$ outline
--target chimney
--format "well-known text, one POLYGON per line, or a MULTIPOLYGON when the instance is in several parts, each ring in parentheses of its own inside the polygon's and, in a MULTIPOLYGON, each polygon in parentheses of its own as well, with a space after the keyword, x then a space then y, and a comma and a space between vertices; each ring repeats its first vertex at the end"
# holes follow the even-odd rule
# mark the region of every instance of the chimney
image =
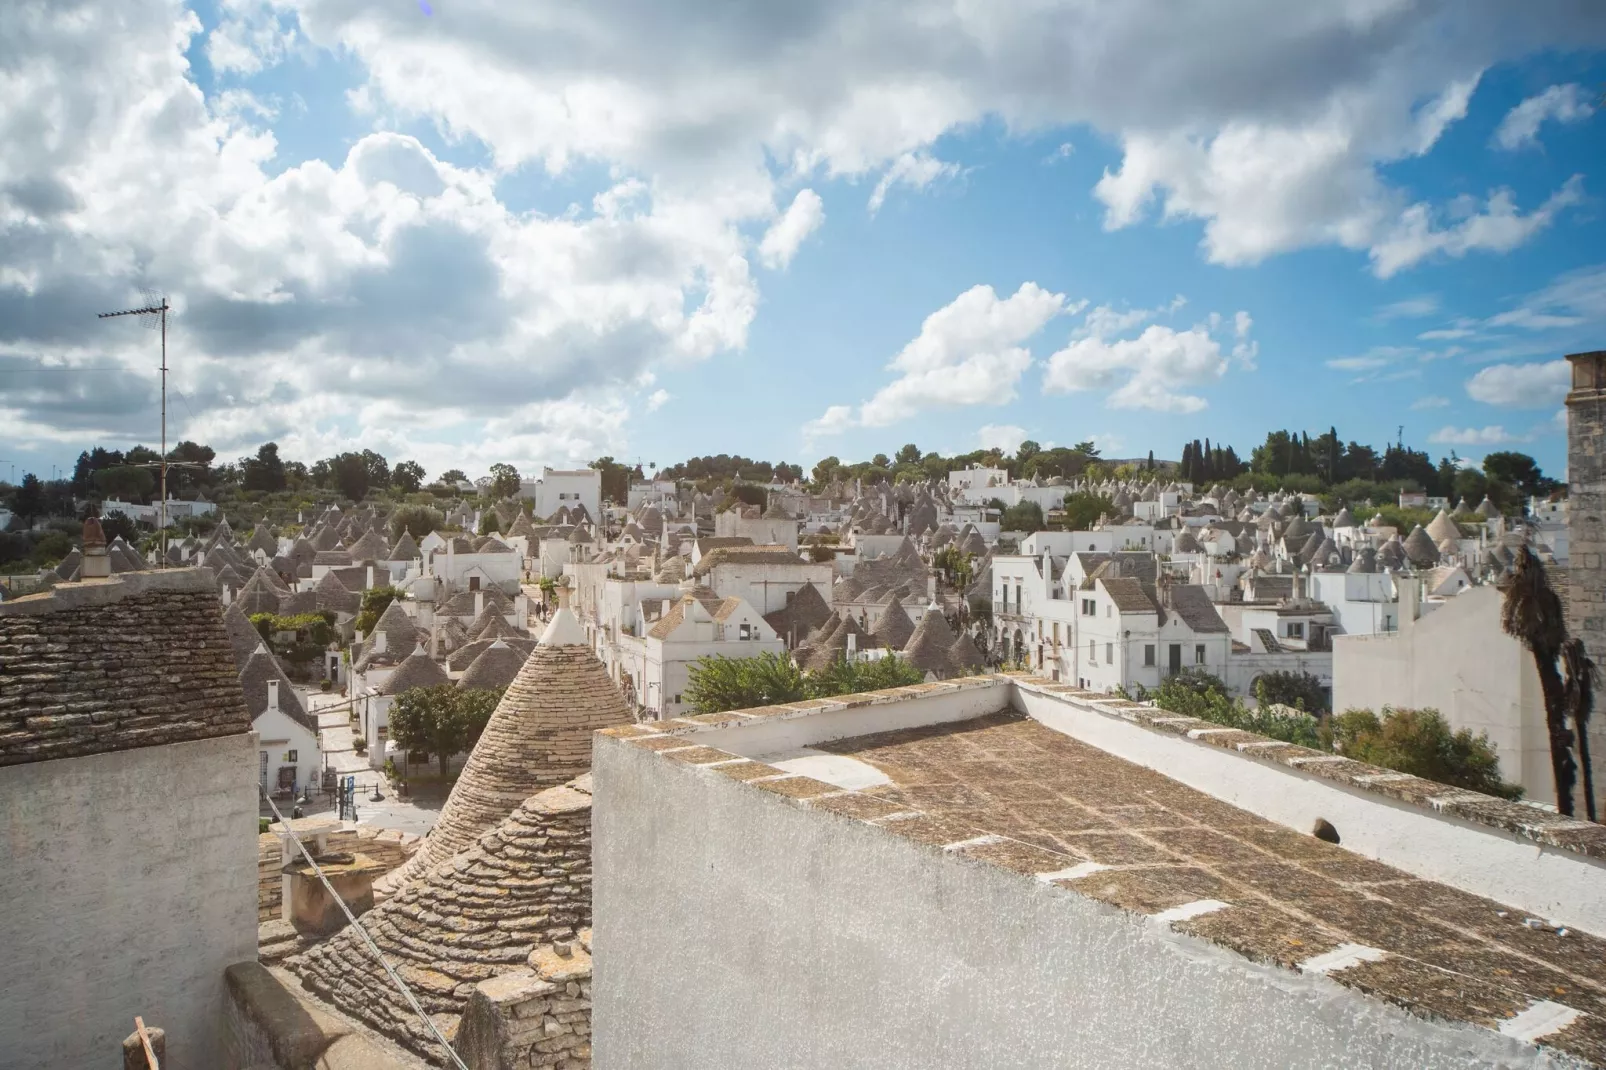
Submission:
POLYGON ((367 566, 366 573, 365 590, 374 588, 375 584, 375 567, 371 564, 367 566))
POLYGON ((99 518, 91 517, 84 521, 82 534, 83 550, 80 568, 80 579, 84 580, 109 578, 110 574, 110 565, 106 539, 99 518))
POLYGON ((222 588, 222 606, 226 609, 231 605, 234 599, 234 593, 232 588, 226 586, 222 588))
POLYGON ((856 653, 856 643, 857 635, 851 632, 846 639, 846 651, 848 659, 852 659, 856 653))
POLYGON ((564 585, 560 585, 556 588, 559 606, 560 609, 570 608, 572 593, 566 583, 564 585))
POLYGON ((438 659, 439 655, 439 644, 438 627, 431 627, 430 632, 430 637, 429 656, 433 659, 438 659))
POLYGON ((474 619, 477 621, 483 612, 484 608, 484 594, 483 590, 476 590, 474 593, 474 619))
POLYGON ((516 618, 515 625, 521 631, 527 630, 528 624, 528 597, 521 592, 514 598, 514 605, 516 618))
POLYGON ((387 633, 381 630, 376 630, 374 634, 374 653, 386 653, 388 645, 387 640, 387 633))
POLYGON ((279 693, 280 681, 276 680, 269 680, 267 683, 267 703, 266 710, 269 712, 279 712, 279 693))

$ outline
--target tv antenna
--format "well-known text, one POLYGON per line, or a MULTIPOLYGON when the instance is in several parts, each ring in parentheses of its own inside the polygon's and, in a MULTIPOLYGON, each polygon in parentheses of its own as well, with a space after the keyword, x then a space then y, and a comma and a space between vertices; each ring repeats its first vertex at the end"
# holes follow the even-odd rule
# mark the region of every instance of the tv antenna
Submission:
POLYGON ((168 314, 171 308, 166 294, 151 288, 140 288, 146 304, 142 307, 98 314, 97 318, 140 317, 140 322, 148 329, 161 329, 161 435, 160 472, 160 511, 159 515, 160 545, 158 568, 165 568, 167 555, 167 473, 168 461, 166 445, 166 377, 168 369, 166 355, 168 314))

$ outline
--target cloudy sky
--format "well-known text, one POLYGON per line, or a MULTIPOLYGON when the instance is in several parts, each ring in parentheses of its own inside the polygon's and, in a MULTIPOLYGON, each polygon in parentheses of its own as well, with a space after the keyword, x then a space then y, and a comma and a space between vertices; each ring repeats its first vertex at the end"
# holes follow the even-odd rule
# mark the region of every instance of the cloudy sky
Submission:
POLYGON ((156 335, 94 313, 128 306, 149 285, 172 295, 170 437, 207 441, 229 458, 270 438, 306 461, 355 445, 439 469, 580 462, 603 453, 664 463, 715 451, 808 463, 828 453, 856 460, 912 440, 928 450, 1096 439, 1114 454, 1178 457, 1182 440, 1209 437, 1247 450, 1275 425, 1381 444, 1396 434, 1438 456, 1520 447, 1560 471, 1564 353, 1606 347, 1606 143, 1597 109, 1606 90, 1606 6, 1595 0, 1200 0, 823 0, 797 5, 758 0, 19 0, 11 0, 0 42, 0 475, 66 464, 83 448, 157 439, 156 335))

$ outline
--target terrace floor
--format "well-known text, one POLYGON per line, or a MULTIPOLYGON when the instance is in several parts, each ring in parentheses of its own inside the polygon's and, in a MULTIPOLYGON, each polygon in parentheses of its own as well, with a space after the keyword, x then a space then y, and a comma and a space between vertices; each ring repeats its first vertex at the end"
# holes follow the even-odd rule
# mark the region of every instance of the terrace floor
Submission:
POLYGON ((865 762, 884 773, 890 782, 812 799, 810 805, 897 827, 898 834, 1030 875, 1124 909, 1174 920, 1174 927, 1264 962, 1330 973, 1332 979, 1420 1014, 1515 1032, 1597 1066, 1606 1066, 1606 940, 1574 930, 1557 929, 1514 908, 1416 877, 1253 815, 1009 711, 983 718, 818 744, 815 749, 865 762))

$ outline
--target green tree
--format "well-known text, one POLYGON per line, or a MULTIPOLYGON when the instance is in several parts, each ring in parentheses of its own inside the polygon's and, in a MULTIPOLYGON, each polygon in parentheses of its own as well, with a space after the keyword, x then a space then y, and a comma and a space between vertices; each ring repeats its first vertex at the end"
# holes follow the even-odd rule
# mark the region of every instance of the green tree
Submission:
POLYGON ((918 447, 912 442, 901 447, 895 456, 895 460, 898 465, 914 465, 920 462, 922 455, 918 447))
POLYGON ((93 475, 93 484, 101 497, 116 500, 145 503, 149 501, 158 479, 150 469, 130 467, 125 465, 97 470, 93 475))
POLYGON ((840 460, 834 456, 828 456, 815 464, 811 471, 811 479, 816 488, 820 488, 838 478, 838 473, 841 466, 840 460))
POLYGON ((519 493, 521 483, 519 471, 509 463, 497 463, 490 466, 491 483, 489 490, 492 498, 511 498, 519 493))
POLYGON ((494 510, 488 508, 483 512, 477 533, 482 536, 490 535, 501 531, 500 519, 494 510))
POLYGON ((466 473, 460 469, 452 468, 442 473, 439 480, 444 483, 455 487, 459 483, 467 481, 466 473))
POLYGON ((1085 457, 1090 461, 1100 459, 1100 451, 1093 440, 1085 440, 1076 444, 1072 447, 1073 451, 1085 457))
POLYGON ((26 525, 45 514, 45 495, 43 483, 34 473, 29 472, 24 475, 14 495, 12 510, 26 525))
POLYGON ((1326 691, 1318 678, 1309 673, 1296 671, 1275 671, 1264 674, 1255 680, 1253 691, 1255 699, 1261 705, 1279 704, 1313 714, 1326 712, 1329 704, 1326 691))
POLYGON ((1030 501, 1023 501, 1004 510, 1001 524, 1004 531, 1019 531, 1029 533, 1044 530, 1045 524, 1043 511, 1037 503, 1030 501))
POLYGON ((445 521, 444 514, 432 507, 420 505, 407 505, 399 507, 392 512, 389 518, 389 523, 392 539, 399 539, 404 531, 411 534, 415 539, 420 539, 441 527, 445 521))
POLYGON ((905 660, 891 653, 878 659, 868 660, 849 660, 843 655, 838 655, 828 667, 804 678, 809 697, 817 698, 902 687, 924 682, 924 672, 905 660))
POLYGON ((391 483, 391 474, 388 462, 385 457, 370 449, 365 449, 360 453, 367 472, 369 489, 381 489, 388 488, 391 483))
POLYGON ((1082 531, 1091 530, 1101 515, 1113 514, 1115 511, 1112 500, 1107 496, 1090 492, 1077 492, 1066 496, 1063 507, 1065 516, 1065 528, 1071 531, 1082 531))
POLYGON ((408 750, 426 751, 436 756, 443 780, 449 775, 449 762, 452 755, 473 749, 501 698, 502 691, 463 690, 450 683, 427 688, 412 688, 398 695, 389 714, 389 737, 408 750))
POLYGON ((403 596, 403 591, 389 585, 373 587, 363 592, 359 613, 353 621, 354 629, 367 635, 371 633, 379 618, 392 601, 403 596))
POLYGON ((754 657, 734 658, 718 655, 702 657, 688 667, 688 683, 683 696, 697 713, 714 713, 796 701, 807 697, 803 676, 789 656, 767 652, 754 657))
POLYGON ((1544 476, 1537 462, 1530 456, 1522 453, 1509 451, 1498 451, 1486 455, 1481 463, 1484 474, 1492 480, 1497 480, 1514 488, 1522 497, 1544 497, 1560 487, 1560 483, 1544 476))
POLYGON ((370 486, 371 473, 368 461, 361 453, 346 452, 329 459, 329 470, 334 486, 341 495, 354 501, 360 501, 365 497, 370 486))
POLYGON ((1350 710, 1333 718, 1334 749, 1354 760, 1419 776, 1432 781, 1508 799, 1518 799, 1523 795, 1522 787, 1501 780, 1497 752, 1484 732, 1474 736, 1469 729, 1453 730, 1438 711, 1431 709, 1394 709, 1385 707, 1381 718, 1371 710, 1350 710))
POLYGON ((971 557, 962 551, 957 544, 951 542, 933 555, 933 567, 943 572, 951 585, 962 589, 968 586, 972 577, 973 569, 971 557))
POLYGON ((630 469, 610 456, 604 456, 591 462, 589 467, 600 471, 601 498, 622 505, 627 502, 630 477, 630 469))
POLYGON ((417 493, 423 484, 426 474, 424 469, 418 462, 409 460, 397 464, 392 473, 392 482, 395 487, 405 493, 417 493))
POLYGON ((249 491, 274 492, 285 490, 286 478, 283 463, 279 456, 277 443, 269 442, 260 447, 255 456, 241 461, 242 477, 242 489, 249 491))

